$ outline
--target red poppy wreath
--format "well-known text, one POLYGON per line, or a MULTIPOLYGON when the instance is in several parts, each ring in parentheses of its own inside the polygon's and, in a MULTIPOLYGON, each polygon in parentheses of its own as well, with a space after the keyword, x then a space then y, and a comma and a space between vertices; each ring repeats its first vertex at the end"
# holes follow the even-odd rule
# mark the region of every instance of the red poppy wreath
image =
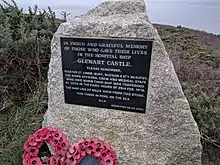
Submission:
POLYGON ((48 144, 52 147, 55 154, 56 155, 52 157, 48 157, 44 160, 46 160, 46 164, 55 165, 62 165, 64 161, 65 157, 65 154, 70 144, 66 137, 67 136, 64 136, 60 130, 53 128, 47 127, 49 128, 43 128, 37 131, 32 135, 30 135, 28 139, 24 145, 24 152, 22 156, 23 160, 23 165, 42 165, 41 159, 39 157, 39 149, 42 147, 43 143, 47 143, 48 144))
POLYGON ((99 139, 95 139, 91 138, 92 139, 81 139, 75 144, 70 147, 66 154, 66 164, 69 165, 79 165, 82 159, 87 155, 92 156, 99 160, 100 161, 100 165, 117 165, 116 153, 113 150, 109 144, 99 139))
POLYGON ((82 160, 87 156, 91 156, 97 159, 100 163, 100 165, 117 165, 116 153, 113 150, 111 146, 107 143, 98 139, 81 139, 75 144, 71 146, 66 136, 64 136, 60 130, 54 128, 49 127, 43 128, 37 131, 32 135, 30 135, 28 139, 24 145, 24 152, 22 156, 23 160, 23 165, 41 165, 45 164, 54 165, 79 165, 82 160), (39 156, 40 149, 44 143, 49 144, 52 148, 55 154, 54 156, 48 157, 45 158, 44 164, 39 156))

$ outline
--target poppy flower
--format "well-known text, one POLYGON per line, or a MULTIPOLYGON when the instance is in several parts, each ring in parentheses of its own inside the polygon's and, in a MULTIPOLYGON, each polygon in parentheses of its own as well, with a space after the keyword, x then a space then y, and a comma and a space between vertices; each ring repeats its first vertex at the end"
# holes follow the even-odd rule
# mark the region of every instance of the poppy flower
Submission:
POLYGON ((111 154, 113 158, 116 158, 117 157, 116 152, 112 151, 111 154))
POLYGON ((57 163, 54 165, 61 165, 63 161, 63 158, 59 156, 58 156, 54 159, 55 161, 53 162, 57 163))
POLYGON ((46 164, 52 165, 56 165, 56 161, 54 157, 48 157, 44 160, 48 163, 46 164))
POLYGON ((69 147, 69 142, 66 136, 63 135, 62 132, 57 129, 49 127, 45 127, 47 128, 43 128, 37 131, 28 137, 28 140, 25 142, 24 147, 24 153, 22 156, 23 161, 23 165, 30 165, 34 164, 38 165, 42 165, 42 163, 39 157, 38 156, 39 150, 42 146, 44 142, 45 143, 50 144, 55 153, 56 153, 55 157, 51 157, 46 159, 46 162, 51 165, 59 165, 63 164, 65 157, 65 153, 69 147))
POLYGON ((23 159, 22 164, 23 165, 30 165, 28 163, 28 159, 23 159))
POLYGON ((52 140, 48 143, 50 144, 55 148, 57 148, 58 144, 59 141, 55 139, 52 140))
POLYGON ((66 151, 68 146, 69 146, 68 143, 64 142, 65 141, 61 142, 59 140, 57 146, 56 144, 56 149, 58 152, 62 152, 66 151))
POLYGON ((22 155, 22 159, 25 160, 27 160, 29 156, 28 157, 28 152, 24 152, 22 155))
POLYGON ((67 159, 66 160, 66 164, 69 165, 78 165, 77 161, 72 157, 71 157, 67 159))
POLYGON ((37 146, 37 141, 36 143, 35 139, 33 135, 30 135, 28 138, 28 144, 31 146, 37 146))
POLYGON ((114 161, 112 157, 110 156, 106 156, 106 157, 102 159, 103 163, 103 164, 108 165, 114 165, 114 161))
POLYGON ((40 159, 41 158, 32 158, 28 161, 29 163, 29 165, 41 165, 42 163, 40 159))
POLYGON ((70 145, 69 141, 66 136, 62 136, 59 140, 59 142, 65 142, 67 145, 68 147, 70 145))
POLYGON ((72 157, 72 156, 68 150, 66 153, 66 157, 67 159, 72 157))
POLYGON ((42 147, 43 143, 44 142, 38 142, 37 146, 35 146, 39 149, 42 147))
POLYGON ((30 147, 32 146, 30 144, 29 146, 29 141, 26 141, 24 145, 24 149, 27 153, 28 152, 30 147))
POLYGON ((112 150, 111 146, 107 143, 105 142, 103 143, 106 149, 111 150, 112 150))
POLYGON ((30 147, 29 149, 29 153, 34 157, 38 156, 39 150, 37 147, 30 147))
POLYGON ((86 147, 85 146, 81 146, 80 149, 80 154, 82 157, 86 156, 86 147))
POLYGON ((60 140, 60 139, 62 136, 62 132, 61 131, 57 131, 53 133, 53 135, 54 139, 59 140, 60 140))
POLYGON ((91 144, 86 148, 86 153, 90 155, 92 155, 96 152, 97 146, 96 147, 95 143, 91 144))
POLYGON ((50 164, 50 161, 51 157, 46 157, 45 160, 46 163, 49 164, 50 164))
POLYGON ((102 152, 102 149, 98 147, 95 149, 95 151, 94 155, 97 157, 100 157, 102 152))
POLYGON ((44 139, 46 139, 46 135, 47 137, 50 131, 48 128, 43 128, 39 130, 34 133, 34 136, 40 136, 37 138, 39 139, 39 137, 44 139))
POLYGON ((50 157, 46 159, 47 164, 52 165, 60 165, 65 163, 67 165, 79 165, 81 161, 86 155, 90 155, 98 159, 101 163, 101 165, 118 165, 117 161, 116 154, 112 149, 112 147, 107 143, 99 139, 92 138, 90 139, 85 139, 83 138, 79 139, 77 143, 71 146, 66 136, 59 130, 51 127, 46 127, 48 128, 43 128, 37 131, 32 135, 30 135, 24 145, 24 152, 22 156, 23 161, 23 165, 32 165, 34 164, 39 165, 43 165, 43 164, 38 156, 39 150, 44 143, 50 144, 53 150, 54 150, 55 156, 50 157))
POLYGON ((99 147, 100 149, 104 149, 104 143, 98 139, 95 139, 94 141, 95 145, 99 147))
POLYGON ((77 143, 80 144, 84 143, 85 141, 86 140, 82 138, 80 139, 79 139, 77 143))
POLYGON ((104 142, 99 139, 92 138, 90 139, 81 139, 75 144, 70 147, 68 152, 66 154, 66 161, 65 161, 67 165, 71 165, 74 164, 79 165, 81 160, 87 155, 90 155, 98 159, 101 163, 100 165, 117 165, 116 154, 112 149, 112 148, 108 143, 104 142))
POLYGON ((76 160, 79 160, 81 157, 80 153, 78 152, 77 152, 74 157, 76 160))
POLYGON ((78 145, 72 145, 69 149, 70 154, 75 155, 79 150, 80 152, 80 146, 78 145))
MULTIPOLYGON (((29 160, 31 158, 37 157, 35 152, 33 155, 30 151, 25 153, 24 152, 23 158, 29 160)), ((33 152, 33 151, 32 150, 32 152, 33 152)))

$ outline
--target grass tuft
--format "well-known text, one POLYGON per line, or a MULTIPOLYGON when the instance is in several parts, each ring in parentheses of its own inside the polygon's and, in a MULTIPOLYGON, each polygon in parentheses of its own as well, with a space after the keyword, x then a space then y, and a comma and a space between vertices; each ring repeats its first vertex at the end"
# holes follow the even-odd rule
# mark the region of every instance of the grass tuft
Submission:
POLYGON ((43 120, 43 113, 44 115, 46 108, 47 110, 47 100, 46 85, 42 85, 41 90, 37 92, 33 95, 30 95, 28 99, 23 103, 19 106, 15 105, 8 110, 8 111, 4 113, 4 117, 1 121, 1 133, 0 138, 1 136, 0 143, 1 141, 0 157, 1 163, 5 165, 16 165, 21 164, 22 159, 21 156, 23 152, 23 146, 29 135, 31 134, 40 128, 41 128, 41 124, 43 120))

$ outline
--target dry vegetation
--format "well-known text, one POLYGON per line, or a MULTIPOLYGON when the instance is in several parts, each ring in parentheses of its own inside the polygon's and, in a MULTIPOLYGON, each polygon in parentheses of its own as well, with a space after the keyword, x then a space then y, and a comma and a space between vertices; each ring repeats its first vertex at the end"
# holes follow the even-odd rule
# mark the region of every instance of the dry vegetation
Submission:
POLYGON ((39 11, 37 7, 29 8, 29 13, 24 13, 22 9, 18 8, 15 2, 9 3, 3 1, 0 6, 0 126, 0 164, 5 165, 16 165, 21 164, 22 147, 29 134, 40 128, 44 113, 47 107, 47 94, 46 90, 47 78, 47 73, 50 56, 50 45, 53 34, 61 22, 60 20, 56 19, 55 14, 49 7, 48 10, 39 11))
MULTIPOLYGON (((0 164, 7 165, 19 165, 21 161, 22 147, 29 134, 41 127, 42 117, 47 107, 47 94, 46 90, 47 78, 47 73, 50 55, 50 41, 54 33, 61 21, 56 19, 54 13, 50 10, 40 12, 37 7, 29 10, 29 14, 25 14, 17 7, 16 3, 9 4, 5 2, 0 7, 0 126, 0 164)), ((195 118, 199 125, 204 149, 204 154, 203 158, 204 164, 210 165, 212 163, 216 165, 220 164, 220 36, 178 27, 155 25, 158 30, 174 64, 185 93, 188 99, 195 118)))
POLYGON ((203 32, 190 29, 183 28, 179 26, 178 27, 155 25, 157 29, 174 64, 177 73, 185 93, 190 103, 191 108, 194 116, 199 126, 204 150, 203 157, 203 161, 204 165, 211 165, 209 164, 220 165, 220 36, 210 34, 203 32))

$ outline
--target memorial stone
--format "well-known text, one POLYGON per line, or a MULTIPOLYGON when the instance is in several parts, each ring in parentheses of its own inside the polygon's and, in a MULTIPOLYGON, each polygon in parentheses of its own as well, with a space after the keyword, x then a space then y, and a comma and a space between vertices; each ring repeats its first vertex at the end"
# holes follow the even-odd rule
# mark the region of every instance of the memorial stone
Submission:
POLYGON ((72 144, 82 137, 87 138, 99 138, 109 143, 113 147, 117 154, 119 165, 201 165, 201 153, 200 134, 196 123, 193 117, 187 100, 183 92, 172 63, 167 53, 158 33, 149 20, 146 13, 146 8, 144 0, 109 0, 103 2, 86 14, 76 17, 72 20, 66 23, 61 24, 53 38, 51 47, 52 51, 49 71, 48 74, 48 109, 44 117, 43 126, 52 126, 62 130, 68 137, 72 144))

